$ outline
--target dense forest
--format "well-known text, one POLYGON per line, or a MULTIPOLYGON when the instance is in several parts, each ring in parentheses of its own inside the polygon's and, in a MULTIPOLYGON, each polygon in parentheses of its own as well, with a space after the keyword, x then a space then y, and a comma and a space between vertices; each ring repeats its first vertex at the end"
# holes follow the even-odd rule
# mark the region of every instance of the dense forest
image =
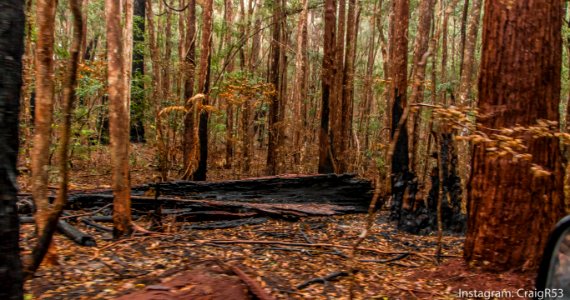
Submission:
POLYGON ((170 299, 447 299, 462 296, 458 290, 531 290, 551 230, 567 212, 570 186, 568 115, 570 92, 570 7, 563 1, 398 0, 2 0, 0 8, 0 299, 148 299, 167 293, 170 299))

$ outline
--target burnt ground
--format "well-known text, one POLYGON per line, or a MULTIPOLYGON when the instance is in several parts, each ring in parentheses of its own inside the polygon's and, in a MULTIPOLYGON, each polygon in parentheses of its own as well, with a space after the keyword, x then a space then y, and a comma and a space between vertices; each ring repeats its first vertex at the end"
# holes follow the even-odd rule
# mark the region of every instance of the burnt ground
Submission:
MULTIPOLYGON (((504 290, 531 289, 534 274, 501 273, 497 274, 485 273, 467 268, 461 258, 464 237, 446 235, 443 239, 443 261, 439 265, 434 258, 437 241, 436 236, 415 236, 402 233, 383 221, 385 216, 380 217, 373 229, 360 247, 370 249, 356 252, 360 261, 357 266, 358 272, 353 276, 341 276, 329 281, 312 284, 302 290, 296 287, 308 280, 351 269, 350 248, 364 227, 365 214, 340 216, 303 218, 296 222, 270 220, 263 224, 211 230, 188 230, 181 228, 185 224, 165 221, 166 233, 138 236, 114 242, 108 233, 101 233, 77 223, 78 228, 93 235, 97 241, 97 247, 80 247, 59 234, 55 238, 60 256, 59 266, 42 266, 33 280, 27 284, 26 291, 37 299, 109 299, 139 291, 163 294, 169 292, 192 296, 166 299, 240 299, 249 288, 229 270, 230 266, 239 268, 269 294, 278 299, 348 299, 352 279, 354 283, 354 299, 456 299, 458 290, 504 290), (249 241, 254 244, 232 243, 239 240, 249 241), (230 289, 232 294, 215 294, 230 289), (312 244, 336 244, 318 247, 312 244), (382 260, 401 258, 390 262, 382 260), (270 241, 282 243, 273 245, 270 241)), ((25 253, 33 242, 33 225, 23 225, 22 235, 25 253)), ((152 299, 140 294, 122 299, 152 299)), ((143 220, 138 225, 145 225, 143 220)))
MULTIPOLYGON (((165 233, 148 236, 138 236, 114 242, 109 233, 103 233, 79 223, 71 223, 81 230, 92 235, 97 241, 97 247, 81 247, 59 234, 55 236, 60 265, 41 266, 34 279, 26 284, 26 299, 113 299, 124 295, 128 299, 143 299, 151 293, 164 299, 174 299, 178 296, 187 296, 186 299, 215 299, 215 293, 228 290, 232 293, 219 296, 223 300, 242 299, 250 288, 229 269, 236 268, 245 272, 252 281, 265 292, 278 299, 348 299, 353 278, 355 299, 457 299, 457 290, 478 290, 531 289, 535 274, 487 273, 467 268, 461 259, 464 237, 444 234, 443 243, 444 260, 439 264, 434 260, 437 237, 410 235, 397 231, 395 226, 385 223, 385 215, 381 215, 361 246, 374 251, 358 251, 356 258, 370 262, 359 262, 356 268, 360 271, 353 277, 342 276, 330 281, 313 284, 303 289, 296 287, 308 280, 350 270, 350 248, 364 227, 365 214, 343 216, 302 218, 296 222, 273 220, 260 224, 224 229, 207 230, 183 229, 188 224, 166 219, 164 223, 165 233), (300 246, 277 244, 219 244, 212 240, 237 240, 291 242, 305 244, 300 246), (317 247, 309 245, 317 243, 334 244, 338 247, 317 247)), ((74 190, 110 188, 110 163, 107 148, 101 147, 90 153, 86 159, 75 159, 72 170, 70 188, 74 190)), ((133 185, 151 182, 157 174, 152 169, 155 154, 151 147, 132 144, 133 152, 138 154, 131 158, 131 177, 133 185)), ((240 175, 212 164, 209 172, 210 178, 216 180, 259 176, 262 172, 240 175)), ((21 193, 30 193, 29 162, 23 154, 20 163, 22 173, 19 179, 21 193)), ((22 226, 22 239, 23 255, 27 254, 34 243, 34 225, 28 224, 22 226)), ((148 224, 142 219, 136 223, 144 227, 148 224)), ((57 174, 52 170, 50 179, 55 180, 57 174)), ((263 170, 260 164, 254 170, 263 170)))

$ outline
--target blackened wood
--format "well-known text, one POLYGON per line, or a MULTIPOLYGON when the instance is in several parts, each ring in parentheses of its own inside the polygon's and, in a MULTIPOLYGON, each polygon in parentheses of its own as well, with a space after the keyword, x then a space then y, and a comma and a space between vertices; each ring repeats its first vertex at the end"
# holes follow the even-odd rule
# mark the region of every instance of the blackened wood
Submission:
POLYGON ((298 285, 297 288, 299 290, 303 289, 313 284, 318 283, 322 283, 324 284, 330 281, 335 281, 339 279, 341 277, 348 276, 349 274, 348 272, 340 271, 338 272, 334 272, 328 275, 321 277, 308 280, 303 283, 298 285))
POLYGON ((264 223, 269 220, 266 218, 248 218, 246 219, 235 220, 227 221, 221 221, 211 222, 204 224, 200 224, 185 226, 184 229, 204 230, 213 229, 233 228, 245 225, 256 225, 264 223))
POLYGON ((95 246, 97 245, 94 238, 91 236, 82 232, 73 226, 63 220, 59 220, 57 226, 58 231, 79 245, 84 246, 95 246))
MULTIPOLYGON (((112 228, 105 226, 99 224, 89 218, 80 218, 79 220, 85 224, 101 232, 112 232, 113 230, 112 228)), ((110 217, 110 222, 112 222, 112 217, 110 217)))
POLYGON ((22 79, 22 55, 24 51, 24 28, 25 20, 23 0, 2 0, 0 4, 0 134, 0 299, 23 299, 23 277, 20 257, 19 240, 19 224, 16 205, 17 199, 17 170, 16 165, 19 145, 18 126, 18 120, 22 79))

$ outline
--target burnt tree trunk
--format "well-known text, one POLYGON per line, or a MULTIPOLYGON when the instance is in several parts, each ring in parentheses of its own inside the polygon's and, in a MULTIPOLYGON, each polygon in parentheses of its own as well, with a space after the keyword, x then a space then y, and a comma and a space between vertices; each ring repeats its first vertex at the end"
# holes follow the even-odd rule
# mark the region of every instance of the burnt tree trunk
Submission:
POLYGON ((281 47, 283 33, 282 30, 282 15, 281 0, 274 0, 272 4, 273 6, 273 22, 271 48, 271 64, 269 72, 269 79, 275 90, 271 97, 269 112, 267 165, 266 170, 266 175, 274 175, 277 173, 278 161, 280 133, 279 127, 284 125, 279 123, 280 117, 280 109, 282 97, 280 74, 281 47))
POLYGON ((329 121, 330 115, 331 97, 331 93, 333 89, 333 83, 335 76, 334 62, 335 56, 335 46, 336 22, 336 0, 326 0, 324 16, 325 21, 324 30, 324 43, 323 45, 324 53, 322 65, 322 93, 321 116, 319 135, 319 152, 318 173, 333 173, 334 171, 330 135, 329 136, 330 128, 329 121))
MULTIPOLYGON (((472 174, 468 188, 468 229, 465 243, 464 256, 468 264, 486 262, 483 268, 497 271, 513 269, 533 270, 537 267, 548 236, 547 232, 564 215, 563 170, 558 139, 549 137, 534 138, 529 134, 523 134, 519 137, 526 144, 528 153, 532 155, 532 160, 514 160, 512 156, 489 156, 485 144, 475 145, 472 166, 472 174), (539 176, 531 171, 532 164, 537 164, 550 173, 539 176)), ((556 0, 542 1, 485 1, 483 25, 483 44, 479 85, 479 107, 482 117, 479 121, 484 128, 506 128, 514 126, 531 126, 539 119, 559 121, 558 105, 560 101, 561 55, 561 2, 556 0)), ((484 129, 488 136, 496 132, 484 129)))
POLYGON ((407 117, 404 113, 407 106, 407 63, 408 41, 409 9, 409 0, 403 0, 401 1, 393 1, 392 6, 392 12, 390 20, 390 47, 389 56, 390 62, 389 73, 392 80, 390 91, 390 100, 392 116, 391 121, 391 139, 395 146, 390 165, 391 186, 392 202, 390 219, 396 221, 400 222, 401 214, 403 209, 409 210, 404 207, 404 198, 405 194, 413 195, 405 192, 408 188, 408 183, 413 177, 408 168, 409 163, 408 134, 407 127, 404 120, 400 121, 402 117, 407 117), (403 126, 398 125, 403 122, 403 126))
POLYGON ((0 47, 0 69, 4 71, 0 75, 0 128, 0 241, 0 299, 23 299, 23 288, 22 267, 20 258, 19 237, 19 223, 16 206, 17 198, 17 184, 16 180, 17 172, 17 157, 19 145, 18 122, 22 76, 22 55, 24 51, 24 29, 25 23, 24 0, 11 0, 0 2, 0 47))
POLYGON ((184 76, 184 95, 185 107, 189 112, 185 114, 184 123, 183 143, 184 167, 184 173, 182 177, 184 179, 189 179, 191 175, 191 166, 194 160, 193 150, 196 146, 196 138, 194 135, 194 128, 195 124, 193 110, 193 103, 189 99, 194 95, 194 85, 196 65, 195 59, 196 53, 196 45, 195 41, 196 37, 196 7, 195 0, 189 0, 188 7, 188 20, 186 36, 186 47, 187 51, 184 62, 184 67, 185 71, 184 76))
MULTIPOLYGON (((199 86, 200 90, 205 96, 202 104, 207 106, 209 95, 210 73, 212 38, 213 22, 213 0, 206 0, 204 3, 202 20, 203 22, 203 30, 201 42, 202 49, 200 55, 200 60, 199 64, 200 68, 199 77, 199 86)), ((198 165, 196 170, 192 175, 193 180, 200 181, 206 181, 207 171, 208 147, 208 125, 209 113, 203 106, 199 111, 199 128, 198 133, 199 155, 198 165)))

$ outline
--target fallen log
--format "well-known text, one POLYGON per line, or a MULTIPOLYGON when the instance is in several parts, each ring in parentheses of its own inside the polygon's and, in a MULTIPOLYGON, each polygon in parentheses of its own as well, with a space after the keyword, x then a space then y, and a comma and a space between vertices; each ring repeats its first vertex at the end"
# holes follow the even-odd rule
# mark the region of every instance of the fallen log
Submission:
POLYGON ((77 244, 83 246, 97 246, 95 239, 91 236, 87 234, 82 232, 73 226, 63 220, 59 220, 57 226, 58 231, 63 234, 71 240, 77 244))
POLYGON ((223 221, 211 222, 204 224, 200 224, 190 225, 184 226, 184 229, 204 230, 215 229, 219 229, 232 228, 241 226, 246 225, 256 225, 264 223, 269 220, 266 218, 247 218, 249 219, 244 219, 227 221, 223 221))
MULTIPOLYGON (((82 246, 96 246, 96 242, 94 238, 87 234, 82 232, 70 224, 62 220, 59 220, 57 226, 58 231, 71 240, 78 244, 82 246)), ((25 224, 34 224, 34 217, 28 216, 20 216, 20 223, 25 224)))
POLYGON ((235 213, 233 212, 220 211, 214 210, 216 211, 194 211, 177 214, 174 214, 177 222, 184 221, 182 222, 199 221, 213 221, 230 220, 237 219, 254 217, 258 215, 258 213, 254 212, 235 213))
MULTIPOLYGON (((152 213, 157 221, 161 215, 174 213, 177 221, 190 221, 227 220, 257 217, 267 217, 294 220, 308 216, 327 216, 352 213, 363 213, 367 211, 372 193, 372 186, 369 181, 357 178, 352 174, 326 174, 322 175, 289 175, 214 182, 175 181, 134 186, 132 190, 131 203, 134 218, 152 213)), ((109 222, 108 216, 99 216, 95 214, 108 214, 112 210, 113 194, 111 190, 94 190, 92 191, 75 191, 70 193, 66 210, 78 210, 91 211, 63 217, 66 218, 75 218, 88 215, 93 222, 109 222)), ((20 199, 19 212, 31 211, 29 196, 24 195, 20 199)))
MULTIPOLYGON (((353 174, 324 174, 320 175, 288 175, 225 181, 209 182, 176 181, 141 185, 132 187, 133 200, 138 198, 139 205, 143 204, 143 199, 147 201, 147 205, 152 206, 152 200, 158 199, 163 205, 168 199, 203 200, 215 200, 225 202, 272 203, 308 203, 331 204, 341 206, 349 206, 363 212, 367 209, 372 193, 372 185, 370 181, 358 178, 353 174)), ((105 206, 112 197, 112 190, 97 190, 93 191, 72 191, 69 196, 68 207, 74 209, 105 206)), ((24 196, 19 199, 29 199, 29 196, 24 196)))

